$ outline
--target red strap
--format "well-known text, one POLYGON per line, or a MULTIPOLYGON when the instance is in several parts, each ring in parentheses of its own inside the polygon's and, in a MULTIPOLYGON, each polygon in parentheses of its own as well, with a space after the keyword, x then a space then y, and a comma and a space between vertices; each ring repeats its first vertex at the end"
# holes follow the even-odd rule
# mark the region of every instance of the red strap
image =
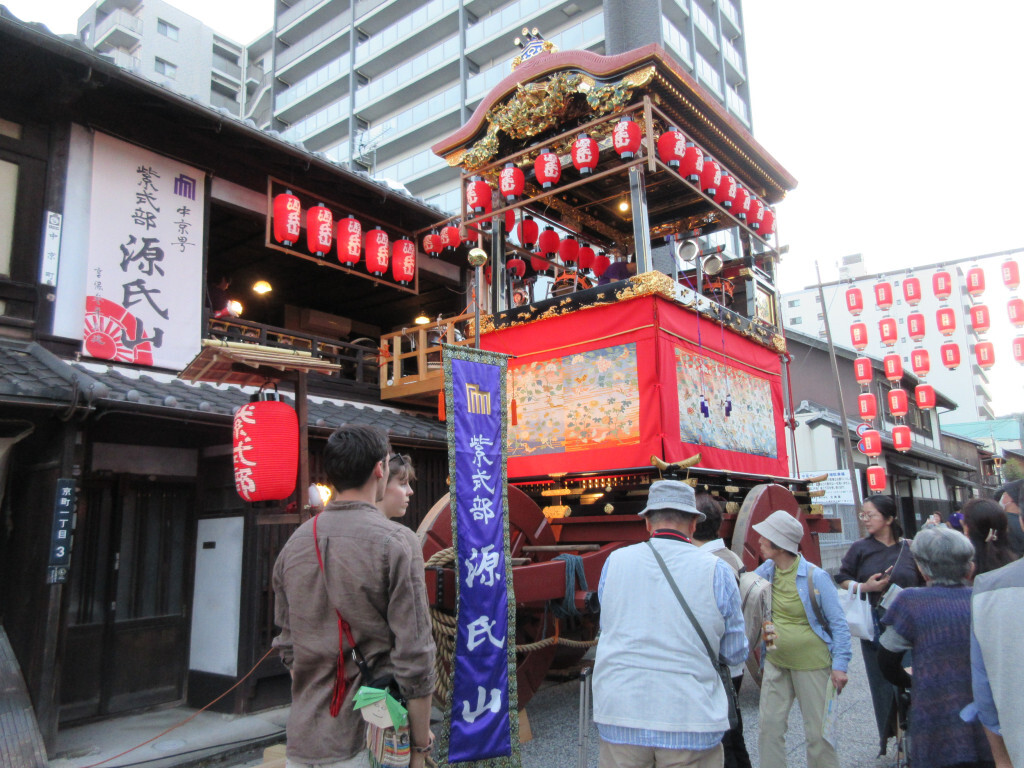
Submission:
MULTIPOLYGON (((330 706, 330 713, 332 717, 337 717, 345 697, 347 686, 344 671, 344 639, 349 642, 350 647, 356 647, 348 623, 344 620, 339 611, 335 608, 337 616, 339 633, 339 651, 337 659, 337 668, 330 706)), ((326 575, 318 542, 317 527, 318 514, 313 520, 313 528, 314 544, 319 567, 324 580, 325 590, 326 592, 326 575)))

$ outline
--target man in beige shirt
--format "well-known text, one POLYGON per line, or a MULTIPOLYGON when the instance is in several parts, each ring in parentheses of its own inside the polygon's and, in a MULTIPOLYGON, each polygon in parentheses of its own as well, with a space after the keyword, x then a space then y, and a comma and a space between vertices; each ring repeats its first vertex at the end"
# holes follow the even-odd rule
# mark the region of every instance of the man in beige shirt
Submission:
POLYGON ((387 485, 390 448, 386 435, 374 428, 350 426, 334 431, 323 452, 323 466, 336 494, 320 515, 298 527, 283 548, 274 567, 275 621, 282 631, 273 641, 292 677, 292 705, 287 724, 287 764, 289 768, 362 768, 368 765, 364 720, 352 707, 353 695, 365 681, 361 680, 347 639, 344 643, 344 698, 336 719, 329 712, 336 682, 340 635, 338 613, 343 617, 375 677, 393 675, 408 703, 413 768, 421 767, 434 739, 429 729, 430 702, 435 682, 434 656, 421 550, 414 532, 386 518, 375 505, 387 485), (317 554, 318 546, 323 563, 322 573, 317 554))

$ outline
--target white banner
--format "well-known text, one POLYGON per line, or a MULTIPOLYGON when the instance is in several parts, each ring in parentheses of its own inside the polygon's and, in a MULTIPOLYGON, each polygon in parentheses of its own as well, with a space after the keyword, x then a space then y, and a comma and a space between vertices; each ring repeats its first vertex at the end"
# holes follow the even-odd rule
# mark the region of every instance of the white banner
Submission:
POLYGON ((89 247, 83 342, 83 353, 93 358, 179 370, 185 367, 200 349, 203 291, 202 276, 205 174, 192 167, 97 132, 94 138, 89 247))
MULTIPOLYGON (((849 472, 845 470, 827 470, 823 471, 803 471, 799 473, 801 479, 827 474, 827 480, 808 486, 810 490, 824 490, 826 495, 813 499, 814 503, 826 505, 835 504, 845 504, 852 505, 854 501, 849 472)), ((860 483, 859 470, 855 469, 856 481, 860 483)))

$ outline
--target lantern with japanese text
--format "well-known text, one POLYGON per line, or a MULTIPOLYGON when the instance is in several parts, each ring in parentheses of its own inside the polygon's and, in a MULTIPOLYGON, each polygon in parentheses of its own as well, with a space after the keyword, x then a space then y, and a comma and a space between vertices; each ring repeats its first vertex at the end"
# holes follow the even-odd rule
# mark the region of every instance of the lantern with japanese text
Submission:
POLYGON ((561 164, 558 154, 554 152, 549 148, 545 148, 541 150, 534 163, 534 167, 536 178, 543 188, 547 189, 559 181, 561 174, 561 164))
POLYGON ((723 171, 714 196, 715 202, 727 209, 731 209, 736 197, 737 185, 734 177, 723 171))
POLYGON ((592 268, 595 258, 595 251, 585 243, 580 246, 578 254, 578 262, 580 270, 592 268))
POLYGON ((867 480, 869 489, 873 491, 883 491, 886 487, 886 476, 884 468, 880 466, 874 465, 867 468, 867 480))
POLYGON ((862 322, 852 323, 850 327, 851 341, 852 345, 856 350, 861 351, 865 349, 869 343, 867 325, 862 322))
POLYGON ((296 411, 288 404, 274 400, 261 400, 243 405, 236 413, 233 424, 233 458, 235 485, 239 496, 247 502, 279 500, 287 499, 294 491, 297 478, 299 437, 296 411))
POLYGON ((580 134, 573 143, 571 151, 572 162, 574 166, 581 175, 589 175, 597 165, 599 160, 599 146, 597 141, 585 134, 580 134))
POLYGON ((904 279, 902 287, 905 299, 910 306, 917 306, 923 298, 921 283, 919 278, 915 277, 908 277, 904 279))
POLYGON ((499 172, 499 192, 504 197, 507 202, 514 202, 523 191, 525 182, 525 178, 522 170, 516 167, 514 163, 507 163, 503 169, 499 172))
POLYGON ((988 341, 984 341, 976 344, 975 349, 975 355, 978 366, 984 370, 990 369, 995 364, 995 352, 993 343, 988 341))
POLYGON ((874 285, 874 291, 877 307, 884 311, 890 309, 894 300, 891 282, 883 281, 874 285))
POLYGON ((944 366, 949 370, 953 370, 960 366, 961 358, 961 354, 959 346, 954 342, 948 342, 940 346, 940 358, 944 366))
POLYGON ((991 327, 990 314, 987 305, 982 304, 978 304, 970 307, 970 318, 973 331, 977 334, 984 333, 991 327))
POLYGON ((337 229, 337 247, 339 261, 347 266, 352 266, 360 261, 362 249, 362 232, 360 222, 351 216, 338 220, 337 229))
POLYGON ((906 390, 899 388, 894 388, 889 391, 887 395, 888 408, 891 415, 895 417, 905 416, 908 411, 908 398, 906 390))
POLYGON ((903 373, 902 359, 900 355, 894 353, 883 356, 883 371, 886 378, 890 381, 896 382, 902 379, 903 373))
POLYGON ((1012 349, 1014 360, 1020 364, 1024 364, 1024 337, 1019 336, 1014 338, 1012 345, 1012 349))
POLYGON ((366 232, 366 258, 367 270, 375 276, 380 277, 387 271, 389 260, 389 239, 387 233, 377 228, 366 232))
POLYGON ((916 349, 911 352, 910 359, 911 367, 916 376, 923 378, 930 372, 930 353, 924 349, 916 349))
POLYGON ((854 376, 856 381, 863 385, 870 384, 873 378, 873 372, 871 359, 866 357, 859 357, 854 360, 854 376))
POLYGON ((333 241, 333 213, 328 209, 319 203, 307 210, 307 247, 310 253, 320 257, 330 252, 333 241))
POLYGON ((720 179, 720 169, 708 171, 709 164, 716 167, 719 165, 709 158, 704 156, 701 150, 692 141, 686 141, 685 152, 680 167, 680 172, 688 182, 696 184, 701 183, 705 173, 713 173, 713 179, 720 179))
POLYGON ((741 185, 737 185, 735 199, 731 210, 732 214, 742 221, 746 223, 751 197, 749 191, 741 185))
POLYGON ((936 311, 936 322, 939 332, 944 336, 951 336, 956 330, 956 313, 951 307, 943 307, 936 311))
POLYGON ((775 216, 774 212, 767 204, 764 209, 761 226, 759 231, 762 237, 766 238, 773 234, 775 226, 775 216))
POLYGON ((442 228, 440 234, 440 241, 445 250, 451 253, 455 251, 461 244, 461 238, 459 228, 453 225, 449 225, 442 228))
POLYGON ((895 345, 898 339, 898 326, 897 321, 893 318, 883 318, 879 323, 879 330, 881 343, 885 346, 890 347, 895 345))
POLYGON ((1017 297, 1009 300, 1007 307, 1009 320, 1016 327, 1021 327, 1024 323, 1024 299, 1017 297))
POLYGON ((613 147, 622 159, 627 160, 632 159, 639 149, 641 144, 642 134, 641 127, 626 115, 620 119, 615 125, 612 133, 613 147))
POLYGON ((540 235, 538 241, 538 246, 540 253, 549 258, 554 256, 558 253, 560 242, 560 238, 552 226, 546 226, 540 235))
POLYGON ((301 206, 299 198, 287 190, 286 192, 275 196, 273 206, 273 232, 275 240, 285 246, 291 246, 297 242, 301 231, 301 206))
POLYGON ((854 286, 846 290, 846 303, 848 311, 854 316, 858 316, 864 311, 864 305, 862 293, 860 288, 854 286))
POLYGON ((878 457, 882 452, 882 441, 880 433, 875 429, 865 430, 861 437, 861 443, 860 447, 863 454, 872 457, 878 457))
POLYGON ((520 278, 524 277, 526 264, 524 260, 516 256, 508 259, 506 262, 506 268, 509 275, 515 277, 520 278))
POLYGON ((558 247, 558 254, 563 264, 568 265, 575 264, 577 260, 579 251, 579 244, 575 237, 570 235, 561 241, 558 247))
POLYGON ((983 294, 985 290, 985 276, 982 267, 972 267, 966 274, 967 293, 972 297, 977 297, 983 294))
POLYGON ((949 272, 943 270, 934 273, 932 278, 933 292, 936 298, 942 301, 948 299, 952 292, 953 288, 952 280, 949 272))
POLYGON ((926 323, 924 315, 918 312, 915 312, 908 315, 906 319, 907 333, 913 341, 920 341, 926 336, 926 323))
POLYGON ((530 249, 536 244, 539 232, 539 227, 535 220, 530 216, 525 216, 518 226, 518 235, 520 243, 524 248, 530 249))
POLYGON ((919 384, 915 389, 915 400, 918 408, 924 410, 932 409, 936 407, 936 397, 934 387, 927 384, 919 384))
POLYGON ((491 212, 492 208, 492 190, 488 183, 479 177, 472 177, 466 187, 466 201, 469 208, 474 215, 483 215, 491 212))
POLYGON ((763 201, 754 196, 751 196, 747 217, 748 225, 756 231, 760 231, 761 222, 765 209, 763 201))
POLYGON ((703 166, 700 172, 699 180, 701 189, 704 193, 713 197, 717 194, 717 190, 722 181, 723 175, 720 164, 709 156, 703 157, 703 166))
POLYGON ((410 240, 402 238, 395 241, 392 247, 392 273, 395 280, 402 285, 406 285, 414 280, 416 272, 416 253, 415 244, 410 240))
POLYGON ((608 268, 610 265, 610 260, 606 253, 602 251, 595 256, 592 268, 593 276, 600 278, 608 268))
POLYGON ((437 258, 441 250, 442 246, 440 235, 434 232, 431 232, 424 236, 423 243, 423 250, 432 258, 437 258))
POLYGON ((1015 260, 1011 259, 1002 264, 1001 269, 1001 274, 1004 285, 1014 291, 1020 284, 1020 274, 1018 265, 1015 260))
POLYGON ((859 416, 862 420, 869 421, 873 420, 877 415, 877 403, 875 395, 871 393, 863 393, 858 396, 858 412, 859 416))
POLYGON ((674 169, 678 169, 686 150, 686 138, 678 128, 671 127, 658 137, 657 146, 658 156, 665 164, 674 169))
POLYGON ((892 439, 894 448, 900 452, 908 452, 912 447, 912 437, 910 427, 905 425, 893 426, 892 433, 892 439))

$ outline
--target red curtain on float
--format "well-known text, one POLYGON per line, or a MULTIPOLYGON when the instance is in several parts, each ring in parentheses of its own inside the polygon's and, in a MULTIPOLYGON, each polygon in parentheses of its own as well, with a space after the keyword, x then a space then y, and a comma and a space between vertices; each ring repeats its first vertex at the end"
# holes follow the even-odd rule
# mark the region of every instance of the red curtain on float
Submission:
POLYGON ((294 491, 297 479, 299 434, 297 414, 291 406, 280 401, 264 400, 244 405, 235 415, 233 426, 233 453, 236 490, 245 501, 252 502, 287 499, 294 491))

